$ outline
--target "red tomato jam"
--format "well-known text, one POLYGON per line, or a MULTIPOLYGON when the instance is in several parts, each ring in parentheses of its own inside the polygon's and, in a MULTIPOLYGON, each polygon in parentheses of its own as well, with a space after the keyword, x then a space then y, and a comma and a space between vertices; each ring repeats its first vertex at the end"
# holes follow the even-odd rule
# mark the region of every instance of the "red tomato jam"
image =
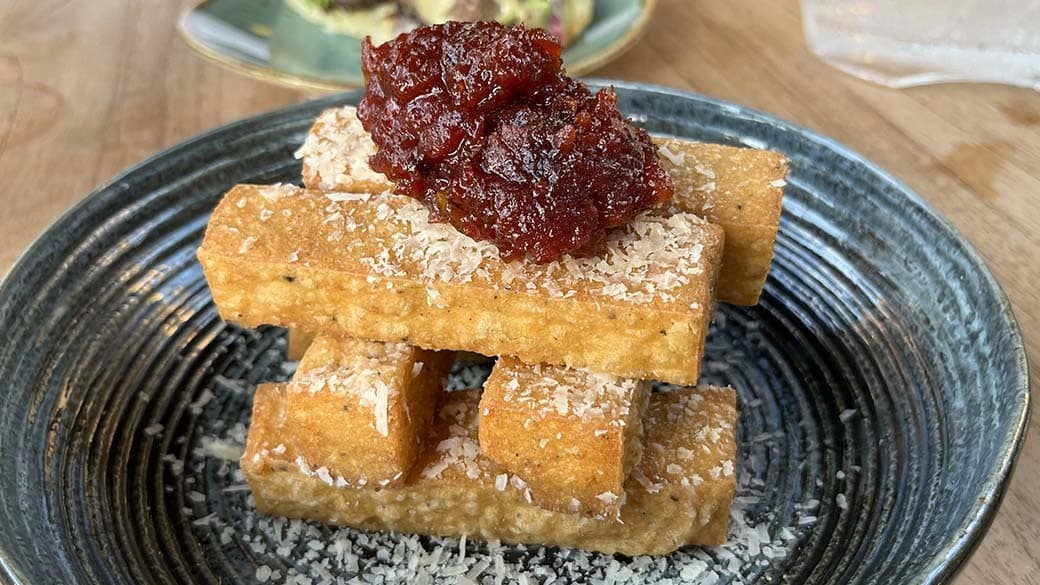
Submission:
POLYGON ((395 192, 422 200, 436 220, 446 221, 470 237, 495 243, 504 259, 526 257, 543 264, 566 254, 592 252, 610 230, 629 221, 637 212, 670 199, 674 190, 648 134, 621 118, 612 88, 592 93, 585 85, 565 76, 558 40, 546 31, 484 22, 449 23, 421 28, 376 47, 366 39, 362 47, 362 66, 367 84, 357 114, 379 148, 369 164, 396 183, 395 192))

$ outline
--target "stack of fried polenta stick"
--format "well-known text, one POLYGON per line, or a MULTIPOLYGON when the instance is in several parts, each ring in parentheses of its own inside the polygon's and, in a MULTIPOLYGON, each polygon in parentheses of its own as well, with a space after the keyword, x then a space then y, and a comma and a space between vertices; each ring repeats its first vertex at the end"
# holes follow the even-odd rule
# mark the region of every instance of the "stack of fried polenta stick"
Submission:
POLYGON ((305 187, 239 185, 229 192, 212 216, 199 257, 222 317, 249 326, 273 324, 291 328, 291 352, 303 355, 292 382, 258 388, 243 467, 261 512, 359 527, 568 546, 629 554, 664 554, 686 544, 719 544, 725 540, 729 505, 735 489, 735 393, 729 388, 688 388, 651 394, 649 379, 689 386, 697 382, 706 334, 717 300, 747 305, 756 303, 770 267, 787 164, 778 153, 662 138, 654 139, 678 191, 671 208, 644 213, 612 235, 603 251, 593 257, 565 258, 544 265, 502 261, 493 246, 473 241, 445 224, 432 223, 419 202, 390 193, 393 186, 366 165, 375 148, 349 106, 323 112, 300 149, 305 187), (457 349, 499 357, 482 391, 444 392, 443 383, 457 349))

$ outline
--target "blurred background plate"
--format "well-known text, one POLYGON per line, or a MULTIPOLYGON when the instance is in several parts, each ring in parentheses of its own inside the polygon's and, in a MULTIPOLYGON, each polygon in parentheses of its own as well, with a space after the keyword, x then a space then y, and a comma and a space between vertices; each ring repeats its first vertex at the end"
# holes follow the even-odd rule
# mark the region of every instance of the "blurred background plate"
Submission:
MULTIPOLYGON (((360 39, 326 31, 324 27, 300 16, 282 0, 205 0, 187 12, 180 21, 179 32, 188 45, 206 58, 249 76, 293 86, 323 89, 358 88, 364 83, 360 68, 360 39)), ((646 26, 657 0, 595 0, 592 24, 564 51, 564 63, 572 76, 583 75, 616 58, 636 42, 646 26)))
MULTIPOLYGON (((302 104, 215 129, 152 157, 111 180, 59 219, 27 250, 0 286, 0 461, 0 568, 14 583, 330 583, 379 577, 405 566, 415 582, 432 575, 451 583, 480 559, 490 584, 498 566, 526 572, 532 583, 604 581, 793 584, 941 583, 949 580, 985 532, 1001 500, 1023 438, 1029 400, 1023 342, 1004 295, 972 247, 922 200, 869 161, 823 137, 762 113, 695 95, 629 83, 617 83, 621 109, 651 131, 709 141, 782 150, 791 160, 775 262, 760 305, 748 309, 722 305, 708 339, 703 381, 734 386, 740 394, 738 485, 729 544, 715 549, 687 548, 659 559, 618 557, 538 547, 492 546, 470 540, 463 561, 458 540, 349 530, 257 516, 237 463, 249 424, 252 390, 259 381, 285 379, 293 370, 284 360, 284 332, 277 329, 245 330, 219 320, 195 256, 210 212, 227 189, 238 182, 299 182, 301 165, 293 156, 317 113, 326 107, 357 102, 356 92, 302 104)), ((458 371, 456 386, 477 384, 481 366, 458 371)))

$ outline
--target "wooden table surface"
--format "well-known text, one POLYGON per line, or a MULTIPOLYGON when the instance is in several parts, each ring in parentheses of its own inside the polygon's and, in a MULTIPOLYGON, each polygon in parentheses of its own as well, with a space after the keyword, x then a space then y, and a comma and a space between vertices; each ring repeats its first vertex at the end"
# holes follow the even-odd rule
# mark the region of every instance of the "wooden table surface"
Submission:
MULTIPOLYGON (((804 45, 797 2, 662 0, 642 43, 595 75, 670 85, 762 109, 837 139, 879 163, 930 201, 976 245, 1007 292, 1023 330, 1032 364, 1040 364, 1040 92, 992 85, 945 85, 903 90, 887 89, 844 75, 815 58, 804 45)), ((312 97, 317 94, 270 85, 225 71, 195 56, 178 38, 173 26, 183 6, 180 2, 113 0, 5 0, 0 7, 0 266, 1 274, 56 216, 115 173, 157 151, 214 126, 312 97)), ((959 576, 956 583, 1040 584, 1040 488, 1040 433, 1034 428, 1026 441, 1011 488, 987 537, 959 576)), ((1039 389, 1037 366, 1030 381, 1039 389)), ((1040 413, 1036 408, 1031 423, 1036 426, 1040 413)))

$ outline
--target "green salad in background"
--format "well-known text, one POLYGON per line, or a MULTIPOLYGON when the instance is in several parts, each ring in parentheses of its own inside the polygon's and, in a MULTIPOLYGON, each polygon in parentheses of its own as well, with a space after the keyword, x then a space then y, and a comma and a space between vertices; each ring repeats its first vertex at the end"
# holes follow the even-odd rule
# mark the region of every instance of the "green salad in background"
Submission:
POLYGON ((591 21, 593 13, 593 0, 287 0, 291 7, 309 20, 320 23, 328 30, 357 37, 372 36, 373 42, 381 43, 415 27, 449 21, 496 20, 507 25, 522 23, 530 27, 546 28, 567 45, 581 34, 591 21))

